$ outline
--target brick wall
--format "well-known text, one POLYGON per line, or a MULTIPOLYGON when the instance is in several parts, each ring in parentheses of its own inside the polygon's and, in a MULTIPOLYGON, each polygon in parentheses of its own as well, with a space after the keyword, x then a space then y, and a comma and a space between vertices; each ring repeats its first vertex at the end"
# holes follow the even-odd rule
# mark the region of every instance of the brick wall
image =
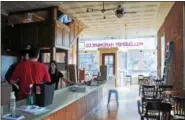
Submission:
POLYGON ((157 54, 158 60, 157 59, 158 66, 157 64, 158 73, 159 77, 161 73, 161 38, 164 34, 165 38, 165 46, 168 42, 173 41, 174 41, 174 53, 172 59, 172 61, 169 67, 168 82, 170 84, 174 84, 175 89, 179 89, 182 90, 183 88, 183 49, 183 6, 184 2, 176 2, 172 8, 171 9, 164 21, 164 22, 158 31, 157 36, 158 41, 157 50, 158 56, 157 54))

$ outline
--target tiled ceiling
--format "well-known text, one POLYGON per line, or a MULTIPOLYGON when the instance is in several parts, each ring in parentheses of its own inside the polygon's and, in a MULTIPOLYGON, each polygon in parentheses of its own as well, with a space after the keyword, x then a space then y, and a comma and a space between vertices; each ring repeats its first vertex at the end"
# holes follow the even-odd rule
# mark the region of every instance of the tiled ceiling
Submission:
POLYGON ((105 2, 105 8, 115 8, 119 5, 122 5, 124 9, 126 12, 135 11, 138 13, 134 14, 126 14, 121 18, 120 19, 115 16, 114 11, 106 11, 103 16, 103 13, 99 11, 97 12, 89 12, 91 13, 86 12, 86 8, 102 9, 103 2, 68 2, 48 2, 50 1, 45 2, 39 1, 41 2, 32 2, 23 1, 19 2, 1 2, 1 10, 7 12, 7 13, 12 12, 26 10, 46 7, 53 6, 59 6, 81 22, 87 26, 82 33, 80 37, 82 39, 106 39, 115 38, 115 39, 128 37, 126 38, 143 37, 153 36, 157 33, 156 26, 157 23, 158 28, 163 21, 165 17, 164 17, 168 12, 172 6, 171 2, 126 2, 122 1, 116 2, 105 2), (106 16, 106 19, 103 19, 104 15, 106 16), (158 18, 156 17, 160 17, 160 19, 158 18), (126 23, 126 27, 125 29, 125 25, 126 23), (159 14, 162 13, 164 14, 159 14))
POLYGON ((126 38, 141 37, 154 36, 156 32, 154 29, 154 21, 160 5, 160 2, 125 2, 122 1, 118 2, 105 2, 105 8, 116 8, 118 5, 122 5, 125 11, 127 12, 136 11, 136 14, 126 14, 121 18, 117 18, 113 10, 111 11, 106 11, 103 15, 103 13, 99 11, 95 12, 86 12, 87 8, 102 9, 103 2, 64 2, 60 7, 64 9, 70 13, 79 20, 87 26, 87 27, 83 32, 81 35, 81 39, 94 39, 123 38, 128 37, 126 38), (103 19, 104 15, 106 16, 106 19, 103 19), (125 25, 126 23, 126 27, 125 29, 125 25))

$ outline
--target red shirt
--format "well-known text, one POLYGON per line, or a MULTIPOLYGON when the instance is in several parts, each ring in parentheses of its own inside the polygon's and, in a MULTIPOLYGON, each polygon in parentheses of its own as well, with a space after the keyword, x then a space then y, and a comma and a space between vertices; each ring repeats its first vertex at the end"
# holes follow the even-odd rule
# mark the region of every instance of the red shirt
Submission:
POLYGON ((30 84, 34 84, 35 83, 40 84, 44 82, 51 82, 51 80, 47 69, 45 65, 41 63, 33 61, 24 61, 17 65, 13 74, 14 75, 12 75, 10 80, 16 80, 14 81, 19 80, 20 82, 19 90, 20 94, 19 92, 19 97, 24 98, 28 95, 29 91, 29 86, 30 84))

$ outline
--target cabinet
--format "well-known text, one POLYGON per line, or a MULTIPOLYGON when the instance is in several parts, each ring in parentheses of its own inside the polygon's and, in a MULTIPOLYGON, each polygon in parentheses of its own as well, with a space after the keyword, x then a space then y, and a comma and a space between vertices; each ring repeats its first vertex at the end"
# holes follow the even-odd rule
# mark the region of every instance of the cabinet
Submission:
POLYGON ((49 48, 54 46, 54 41, 55 31, 54 33, 55 25, 53 24, 39 24, 38 29, 38 46, 43 47, 48 47, 49 48))
POLYGON ((30 23, 22 24, 18 24, 13 27, 9 27, 8 34, 9 32, 9 44, 10 48, 15 49, 17 49, 17 47, 21 49, 23 47, 27 45, 30 45, 34 47, 50 47, 54 47, 54 38, 55 40, 54 33, 54 24, 49 24, 42 22, 39 22, 35 23, 30 23))
POLYGON ((22 36, 21 43, 22 46, 31 45, 32 46, 36 46, 38 42, 38 33, 39 35, 38 30, 38 25, 36 24, 25 24, 23 27, 22 25, 20 26, 22 30, 21 35, 22 36))
POLYGON ((69 40, 70 42, 69 35, 70 35, 69 32, 70 32, 69 27, 63 24, 56 22, 55 29, 55 46, 58 48, 68 49, 69 47, 69 40))

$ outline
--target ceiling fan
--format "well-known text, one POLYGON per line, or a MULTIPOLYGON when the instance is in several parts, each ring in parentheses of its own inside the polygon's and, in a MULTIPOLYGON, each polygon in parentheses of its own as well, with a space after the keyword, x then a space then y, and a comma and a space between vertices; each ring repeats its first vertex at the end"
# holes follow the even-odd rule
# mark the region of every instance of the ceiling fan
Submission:
MULTIPOLYGON (((124 14, 133 14, 137 13, 134 11, 130 12, 126 12, 122 6, 120 5, 119 5, 115 8, 113 8, 105 9, 105 6, 103 1, 103 9, 99 9, 87 8, 86 12, 93 12, 100 11, 104 14, 106 11, 110 11, 113 10, 114 11, 116 16, 119 18, 123 17, 124 14)), ((106 19, 105 15, 104 18, 105 19, 106 19)))

